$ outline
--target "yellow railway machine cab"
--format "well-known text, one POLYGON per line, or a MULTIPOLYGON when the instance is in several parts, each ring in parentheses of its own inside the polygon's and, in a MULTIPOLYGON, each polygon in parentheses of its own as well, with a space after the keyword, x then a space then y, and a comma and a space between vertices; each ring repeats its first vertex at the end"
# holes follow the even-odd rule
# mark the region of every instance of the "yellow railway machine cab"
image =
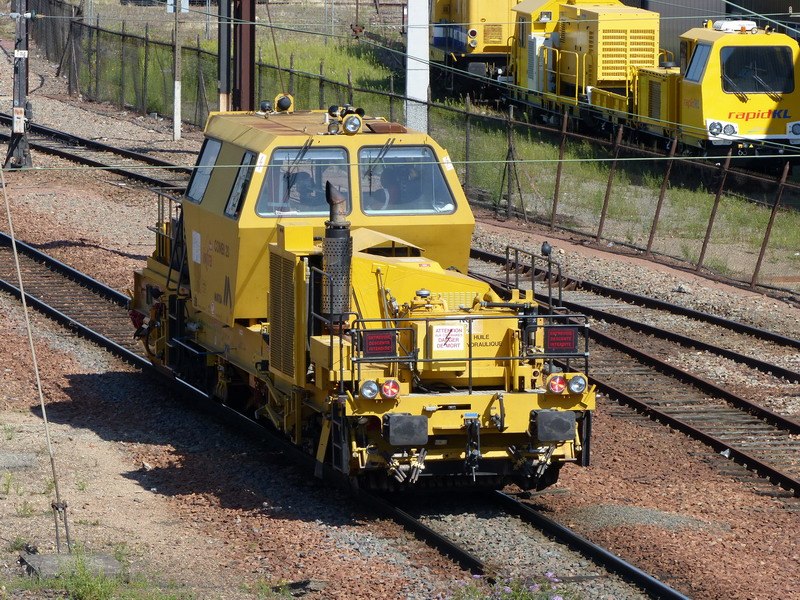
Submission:
MULTIPOLYGON (((587 318, 542 306, 533 298, 534 273, 552 272, 551 258, 516 249, 511 274, 530 266, 530 280, 496 289, 466 273, 473 218, 446 152, 426 135, 345 106, 326 111, 295 111, 289 96, 280 96, 260 113, 215 114, 209 118, 204 146, 185 196, 177 203, 161 194, 155 252, 135 275, 131 317, 151 362, 220 401, 272 426, 325 464, 369 487, 501 486, 512 481, 528 489, 552 484, 565 463, 588 464, 594 389, 588 382, 587 318)), ((553 290, 536 281, 537 290, 558 298, 553 290)))
MULTIPOLYGON (((681 123, 681 141, 712 153, 726 153, 732 144, 741 154, 757 153, 764 142, 794 145, 800 144, 800 92, 797 88, 798 74, 798 42, 788 36, 758 28, 754 21, 725 20, 706 23, 706 27, 692 29, 681 35, 680 56, 680 75, 673 74, 676 83, 667 84, 675 91, 676 110, 666 116, 668 120, 681 123)), ((642 89, 657 84, 649 75, 642 74, 639 79, 642 89)), ((777 153, 773 147, 768 153, 777 153)))

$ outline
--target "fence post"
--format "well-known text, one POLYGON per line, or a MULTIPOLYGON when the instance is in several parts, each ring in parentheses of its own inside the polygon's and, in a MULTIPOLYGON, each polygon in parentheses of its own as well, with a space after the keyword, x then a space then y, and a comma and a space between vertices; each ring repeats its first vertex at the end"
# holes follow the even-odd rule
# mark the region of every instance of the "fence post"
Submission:
POLYGON ((100 16, 99 13, 96 17, 95 53, 95 82, 94 97, 95 101, 100 101, 99 91, 100 71, 100 54, 99 50, 100 42, 100 16))
POLYGON ((471 103, 469 94, 465 94, 465 159, 464 186, 465 190, 470 188, 470 176, 471 134, 471 103))
POLYGON ((620 123, 618 128, 614 146, 614 157, 611 165, 602 209, 596 237, 596 242, 600 242, 607 213, 617 163, 620 152, 624 126, 620 123))
POLYGON ((125 52, 126 30, 126 23, 123 19, 121 27, 121 52, 120 75, 120 88, 121 86, 120 95, 121 99, 120 102, 120 106, 124 108, 126 95, 125 92, 125 75, 126 69, 125 52))
POLYGON ((695 270, 699 271, 703 265, 704 259, 710 239, 714 222, 721 196, 724 187, 730 164, 732 155, 732 145, 728 151, 722 170, 720 183, 717 189, 708 224, 701 250, 695 270))
POLYGON ((755 288, 761 266, 771 234, 771 232, 787 179, 790 167, 790 162, 786 161, 779 184, 775 202, 773 206, 756 265, 751 281, 750 287, 755 288))
POLYGON ((294 95, 294 59, 295 57, 293 53, 291 53, 289 61, 289 73, 288 92, 290 95, 294 95))
POLYGON ((389 119, 392 123, 395 121, 394 112, 394 76, 390 74, 389 79, 390 94, 389 99, 389 119))
POLYGON ((350 69, 348 68, 347 74, 348 90, 348 103, 353 106, 354 100, 354 93, 352 81, 352 74, 350 69))
POLYGON ((508 121, 508 131, 507 138, 508 148, 506 164, 507 176, 507 218, 509 221, 512 217, 512 171, 515 169, 514 160, 515 159, 513 145, 513 116, 514 104, 509 104, 508 121))
POLYGON ((73 19, 70 20, 70 33, 71 31, 70 44, 69 73, 69 79, 68 90, 70 95, 77 95, 79 92, 79 82, 78 67, 75 47, 76 43, 75 39, 78 34, 79 29, 74 19, 75 9, 73 6, 73 19))
POLYGON ((263 86, 261 74, 261 65, 263 65, 263 48, 260 44, 258 47, 258 64, 256 70, 257 79, 256 86, 260 106, 260 99, 264 99, 263 92, 263 86))
POLYGON ((557 168, 553 199, 552 211, 550 225, 550 230, 554 231, 559 197, 559 192, 562 170, 566 141, 566 135, 568 123, 568 111, 565 110, 563 117, 561 132, 561 139, 558 164, 557 168))
POLYGON ((656 209, 647 246, 646 251, 646 256, 652 256, 652 247, 657 229, 659 219, 671 171, 674 161, 674 157, 678 143, 677 136, 672 139, 669 156, 664 176, 656 209))
POLYGON ((148 86, 149 54, 149 23, 145 23, 145 36, 144 59, 144 65, 142 79, 142 104, 140 112, 144 113, 148 113, 148 86))
POLYGON ((325 107, 324 78, 324 59, 320 61, 319 74, 319 109, 323 110, 327 107, 325 107))

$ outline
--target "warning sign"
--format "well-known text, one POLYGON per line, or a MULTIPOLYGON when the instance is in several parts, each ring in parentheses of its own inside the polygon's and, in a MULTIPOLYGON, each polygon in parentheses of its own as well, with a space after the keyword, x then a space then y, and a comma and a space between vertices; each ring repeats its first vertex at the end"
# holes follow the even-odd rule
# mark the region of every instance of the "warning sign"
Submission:
POLYGON ((437 325, 433 327, 433 334, 432 338, 434 351, 460 351, 464 350, 464 328, 460 325, 437 325))

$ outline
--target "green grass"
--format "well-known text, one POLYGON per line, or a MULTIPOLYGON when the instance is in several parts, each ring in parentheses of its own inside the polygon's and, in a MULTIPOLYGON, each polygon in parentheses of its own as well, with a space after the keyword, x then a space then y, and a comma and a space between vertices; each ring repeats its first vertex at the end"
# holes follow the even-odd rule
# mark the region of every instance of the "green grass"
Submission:
MULTIPOLYGON (((59 594, 66 600, 194 600, 196 596, 183 590, 175 591, 171 589, 174 585, 166 586, 152 582, 141 576, 130 578, 124 577, 109 577, 92 569, 90 560, 84 550, 78 548, 73 554, 74 562, 56 579, 43 579, 23 577, 9 578, 0 577, 0 589, 12 593, 16 591, 49 592, 59 594)), ((0 598, 4 597, 0 592, 0 598)))
POLYGON ((290 589, 285 584, 272 582, 266 579, 261 578, 253 584, 246 584, 242 586, 243 590, 254 595, 257 599, 270 600, 288 599, 293 597, 290 589))
POLYGON ((582 597, 560 581, 553 573, 548 573, 544 576, 520 578, 504 577, 495 578, 491 581, 481 576, 475 575, 470 582, 465 582, 447 594, 440 595, 436 598, 444 600, 578 600, 582 597))
POLYGON ((16 507, 16 514, 21 517, 30 517, 34 516, 38 513, 34 506, 28 500, 24 500, 21 505, 16 507))

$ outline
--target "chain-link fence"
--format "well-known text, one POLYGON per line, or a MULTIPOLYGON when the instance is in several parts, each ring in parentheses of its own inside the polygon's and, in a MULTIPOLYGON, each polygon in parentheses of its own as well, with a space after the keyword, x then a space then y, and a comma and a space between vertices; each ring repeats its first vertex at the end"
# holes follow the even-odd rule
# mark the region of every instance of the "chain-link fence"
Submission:
MULTIPOLYGON (((429 104, 429 134, 449 151, 471 199, 495 210, 503 218, 510 215, 575 232, 604 244, 621 244, 658 257, 668 257, 748 283, 800 291, 800 190, 777 160, 774 173, 753 177, 732 171, 738 157, 719 157, 713 161, 671 157, 667 149, 678 145, 663 142, 659 152, 646 152, 632 129, 610 128, 601 140, 580 134, 578 120, 555 114, 543 119, 519 111, 506 115, 457 101, 429 104)), ((103 28, 98 17, 89 24, 75 7, 57 0, 30 0, 32 10, 59 18, 34 20, 32 32, 37 44, 70 80, 70 91, 93 100, 120 104, 144 113, 172 114, 174 45, 152 37, 149 23, 139 32, 103 28)), ((349 71, 339 81, 326 76, 331 64, 321 61, 314 73, 295 68, 293 55, 279 68, 263 59, 276 41, 264 38, 259 46, 255 72, 257 100, 273 98, 282 89, 294 95, 296 106, 306 108, 351 104, 394 121, 404 122, 403 82, 400 75, 379 81, 354 81, 349 71)), ((210 110, 217 110, 217 56, 198 35, 193 46, 182 40, 182 114, 186 121, 202 127, 210 110)), ((304 27, 326 29, 360 21, 340 6, 336 26, 325 3, 324 19, 307 15, 304 27)), ((384 7, 380 22, 402 33, 402 4, 384 7)), ((336 53, 363 47, 346 28, 351 41, 338 43, 336 53)), ((434 72, 432 79, 445 78, 445 74, 434 72)))

